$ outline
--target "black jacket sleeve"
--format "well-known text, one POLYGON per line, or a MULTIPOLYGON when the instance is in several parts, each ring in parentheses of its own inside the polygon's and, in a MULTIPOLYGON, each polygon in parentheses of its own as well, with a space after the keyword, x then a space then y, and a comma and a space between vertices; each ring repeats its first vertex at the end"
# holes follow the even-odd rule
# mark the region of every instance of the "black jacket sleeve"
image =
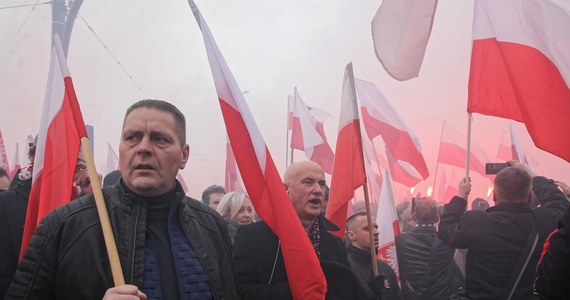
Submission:
POLYGON ((544 253, 537 269, 537 276, 535 286, 535 293, 542 299, 566 299, 570 293, 570 286, 567 279, 570 278, 570 210, 569 208, 560 220, 558 229, 550 236, 544 246, 544 253))
POLYGON ((445 244, 452 248, 458 248, 463 249, 468 248, 473 239, 473 235, 477 234, 478 230, 470 230, 474 226, 478 226, 477 217, 485 212, 477 211, 470 211, 466 213, 467 201, 460 197, 456 196, 452 198, 449 204, 445 205, 444 212, 439 225, 438 236, 445 244))
POLYGON ((50 218, 46 217, 39 224, 19 264, 11 284, 4 299, 6 300, 19 299, 55 299, 54 290, 54 282, 56 277, 57 261, 57 246, 52 243, 54 240, 50 230, 51 223, 50 218))

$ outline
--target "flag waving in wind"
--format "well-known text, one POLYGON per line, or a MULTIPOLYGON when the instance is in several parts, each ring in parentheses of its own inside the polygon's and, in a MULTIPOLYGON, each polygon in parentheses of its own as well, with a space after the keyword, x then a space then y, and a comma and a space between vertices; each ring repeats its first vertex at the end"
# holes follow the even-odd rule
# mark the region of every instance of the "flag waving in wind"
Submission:
MULTIPOLYGON (((295 90, 293 109, 292 125, 291 148, 293 148, 304 151, 307 158, 319 164, 326 173, 332 174, 333 166, 334 154, 325 137, 323 124, 326 117, 322 112, 320 115, 321 119, 317 119, 311 112, 318 109, 309 108, 301 98, 296 88, 295 90)), ((319 116, 318 111, 316 116, 319 116)))
POLYGON ((368 136, 371 140, 380 134, 388 149, 395 160, 406 162, 412 167, 425 179, 430 175, 425 161, 422 154, 418 139, 390 103, 373 83, 355 78, 355 83, 361 108, 363 123, 368 136))
POLYGON ((420 70, 431 31, 435 12, 437 4, 437 0, 383 0, 381 5, 373 19, 371 24, 375 53, 386 71, 394 78, 402 81, 410 79, 418 76, 420 70))
POLYGON ((570 12, 550 0, 477 0, 474 7, 473 40, 468 90, 468 111, 515 120, 524 123, 536 146, 570 162, 570 119, 567 114, 570 110, 570 36, 567 31, 570 26, 570 12))
POLYGON ((33 170, 32 186, 29 197, 20 256, 22 256, 39 222, 47 213, 71 200, 75 169, 80 146, 80 138, 88 137, 73 85, 62 49, 59 38, 56 34, 54 38, 54 47, 52 51, 48 79, 39 130, 33 170))
POLYGON ((352 63, 349 63, 345 70, 342 91, 340 116, 339 117, 339 128, 336 147, 336 151, 328 205, 326 215, 326 217, 341 229, 337 234, 344 235, 346 224, 348 203, 354 194, 354 190, 363 185, 366 181, 366 177, 363 151, 358 110, 352 63))
POLYGON ((212 73, 228 136, 246 189, 256 211, 266 223, 279 238, 285 264, 290 289, 294 299, 324 299, 327 290, 326 281, 313 247, 293 207, 265 143, 233 75, 215 42, 211 33, 197 6, 190 0, 189 3, 198 24, 202 32, 208 59, 212 73))

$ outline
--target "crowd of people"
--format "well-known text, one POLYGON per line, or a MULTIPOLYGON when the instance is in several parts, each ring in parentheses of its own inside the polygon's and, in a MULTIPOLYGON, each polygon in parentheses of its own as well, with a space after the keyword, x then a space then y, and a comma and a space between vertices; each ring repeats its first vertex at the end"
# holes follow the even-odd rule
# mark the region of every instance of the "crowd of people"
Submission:
MULTIPOLYGON (((116 286, 84 160, 79 156, 74 180, 78 188, 73 201, 51 212, 42 220, 25 252, 20 254, 23 227, 32 180, 33 164, 20 169, 12 180, 0 169, 0 299, 293 299, 280 238, 257 214, 246 191, 225 191, 222 186, 212 185, 203 192, 201 201, 186 196, 176 177, 189 158, 184 115, 173 104, 158 100, 143 100, 133 104, 125 113, 120 144, 120 170, 103 179, 103 193, 112 227, 125 284, 116 286)), ((473 201, 472 210, 467 210, 467 200, 471 190, 470 177, 463 178, 459 184, 459 194, 441 209, 434 199, 424 198, 398 206, 402 233, 396 236, 397 268, 373 257, 379 246, 380 233, 375 219, 357 209, 347 220, 344 240, 332 234, 340 229, 325 217, 328 189, 322 168, 312 161, 300 161, 291 164, 284 173, 283 183, 295 212, 320 263, 328 287, 326 299, 400 299, 404 300, 485 299, 570 299, 570 240, 567 230, 570 225, 569 188, 565 183, 538 176, 515 160, 494 178, 493 207, 482 199, 473 201)), ((29 158, 33 163, 35 144, 30 145, 29 158)))

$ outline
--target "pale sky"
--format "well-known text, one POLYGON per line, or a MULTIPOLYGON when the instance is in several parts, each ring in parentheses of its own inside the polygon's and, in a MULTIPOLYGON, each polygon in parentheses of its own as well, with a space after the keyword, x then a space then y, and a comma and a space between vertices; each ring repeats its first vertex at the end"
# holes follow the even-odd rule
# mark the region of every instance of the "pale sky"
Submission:
MULTIPOLYGON (((338 0, 315 1, 281 0, 197 1, 196 1, 241 89, 249 91, 245 96, 279 170, 283 172, 285 165, 287 95, 292 94, 295 85, 306 104, 324 109, 333 116, 324 123, 331 147, 335 148, 343 73, 347 63, 353 61, 355 76, 376 84, 420 139, 424 155, 432 176, 417 188, 423 193, 433 180, 443 120, 465 133, 467 126, 466 103, 471 41, 471 28, 473 0, 440 0, 438 6, 430 40, 419 77, 405 82, 396 81, 387 74, 375 57, 371 38, 370 23, 381 2, 365 0, 354 1, 338 0)), ((85 0, 79 13, 143 90, 144 96, 98 41, 80 17, 76 20, 70 44, 68 63, 85 122, 95 127, 95 160, 100 172, 104 171, 108 142, 117 152, 122 121, 126 108, 136 101, 145 98, 164 99, 176 105, 187 117, 187 133, 191 151, 190 160, 183 174, 190 189, 189 195, 198 198, 204 188, 212 184, 223 185, 226 134, 201 34, 187 2, 183 0, 156 1, 146 0, 85 0)), ((50 48, 51 6, 39 5, 30 13, 31 7, 0 9, 0 65, 0 112, 0 127, 11 162, 16 142, 20 142, 20 158, 24 158, 25 136, 37 133, 45 90, 50 48)), ((491 161, 495 160, 502 131, 509 130, 506 120, 474 114, 472 140, 485 150, 491 161)), ((536 168, 537 173, 570 182, 568 163, 534 147, 523 125, 516 123, 515 127, 527 151, 541 163, 536 168)), ((485 196, 488 182, 474 174, 474 196, 485 196)), ((36 1, 0 0, 0 8, 36 1)), ((304 152, 295 151, 296 160, 305 159, 304 152)))

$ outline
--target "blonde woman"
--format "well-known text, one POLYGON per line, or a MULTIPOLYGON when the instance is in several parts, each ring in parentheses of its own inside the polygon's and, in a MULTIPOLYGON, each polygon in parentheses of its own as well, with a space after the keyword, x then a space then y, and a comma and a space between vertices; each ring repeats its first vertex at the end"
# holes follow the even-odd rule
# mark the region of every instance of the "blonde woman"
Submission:
POLYGON ((217 211, 226 221, 232 244, 234 241, 234 237, 238 226, 252 223, 254 220, 254 214, 255 214, 253 206, 249 197, 246 192, 229 192, 223 196, 217 208, 217 211))

